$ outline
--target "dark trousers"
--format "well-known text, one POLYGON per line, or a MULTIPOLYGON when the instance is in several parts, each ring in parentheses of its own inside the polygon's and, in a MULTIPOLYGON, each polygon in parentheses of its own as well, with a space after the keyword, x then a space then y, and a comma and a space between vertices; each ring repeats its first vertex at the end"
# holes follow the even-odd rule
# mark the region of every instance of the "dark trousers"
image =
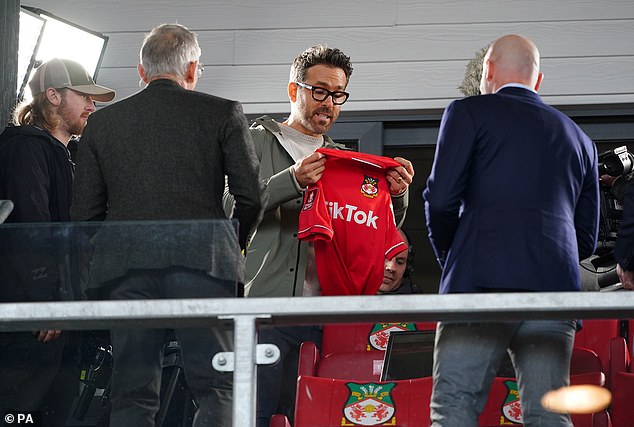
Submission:
MULTIPOLYGON (((113 373, 111 383, 111 404, 110 427, 153 427, 160 404, 160 389, 164 348, 168 330, 162 329, 117 329, 111 331, 113 351, 113 373)), ((215 372, 211 364, 212 355, 222 351, 233 351, 233 334, 230 329, 198 327, 173 330, 180 345, 182 360, 187 383, 198 404, 198 410, 194 418, 193 426, 230 427, 232 418, 232 373, 215 372)), ((234 297, 235 293, 234 283, 215 279, 200 271, 182 268, 170 268, 162 270, 135 270, 116 282, 109 293, 112 300, 184 298, 234 297)))
POLYGON ((285 414, 292 424, 293 418, 297 380, 299 353, 301 343, 307 341, 314 342, 317 346, 321 347, 322 332, 319 326, 296 326, 292 327, 260 328, 258 335, 258 343, 271 343, 277 345, 280 350, 280 359, 276 364, 257 366, 257 427, 268 427, 272 414, 285 414))
POLYGON ((77 396, 79 384, 79 370, 78 349, 72 332, 63 332, 61 336, 55 340, 45 343, 37 341, 37 336, 30 332, 0 333, 0 414, 15 412, 40 412, 44 427, 64 426, 74 398, 77 396))

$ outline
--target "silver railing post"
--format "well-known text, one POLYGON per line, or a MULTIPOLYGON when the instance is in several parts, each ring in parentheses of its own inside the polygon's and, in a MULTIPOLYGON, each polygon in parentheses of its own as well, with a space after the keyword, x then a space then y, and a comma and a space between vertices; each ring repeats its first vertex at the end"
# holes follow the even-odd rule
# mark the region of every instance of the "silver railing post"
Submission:
POLYGON ((270 315, 226 315, 217 317, 221 320, 233 320, 234 351, 217 353, 212 360, 212 367, 217 370, 227 372, 232 372, 233 378, 233 390, 232 427, 255 427, 256 417, 257 389, 257 365, 262 364, 271 364, 279 361, 279 349, 273 344, 257 344, 257 330, 256 319, 261 318, 270 318, 270 315))
POLYGON ((242 315, 233 317, 234 323, 234 367, 233 378, 234 382, 233 387, 233 427, 255 427, 256 397, 257 384, 256 377, 257 362, 256 353, 257 338, 256 329, 256 316, 242 315))

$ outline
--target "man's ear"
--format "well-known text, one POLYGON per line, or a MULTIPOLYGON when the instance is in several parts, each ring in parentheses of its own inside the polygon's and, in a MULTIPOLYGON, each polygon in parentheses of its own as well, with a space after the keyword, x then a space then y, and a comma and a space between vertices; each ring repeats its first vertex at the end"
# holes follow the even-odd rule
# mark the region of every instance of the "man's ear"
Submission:
POLYGON ((186 70, 185 75, 185 82, 190 84, 195 83, 198 67, 198 63, 197 61, 194 61, 190 62, 186 70))
POLYGON ((298 86, 294 83, 293 82, 289 82, 287 89, 288 96, 291 101, 292 102, 296 102, 298 86))
POLYGON ((534 90, 537 91, 538 91, 540 87, 543 80, 544 74, 540 72, 538 75, 537 81, 534 87, 534 90))
POLYGON ((137 70, 139 75, 141 79, 144 83, 148 83, 148 80, 146 76, 145 71, 141 63, 140 62, 137 66, 137 70))
POLYGON ((62 99, 61 95, 56 89, 52 88, 48 88, 45 93, 48 100, 51 104, 55 106, 59 106, 61 103, 61 99, 62 99))
POLYGON ((488 60, 487 59, 485 69, 486 73, 485 78, 487 81, 491 81, 493 78, 494 69, 495 65, 492 61, 488 60))

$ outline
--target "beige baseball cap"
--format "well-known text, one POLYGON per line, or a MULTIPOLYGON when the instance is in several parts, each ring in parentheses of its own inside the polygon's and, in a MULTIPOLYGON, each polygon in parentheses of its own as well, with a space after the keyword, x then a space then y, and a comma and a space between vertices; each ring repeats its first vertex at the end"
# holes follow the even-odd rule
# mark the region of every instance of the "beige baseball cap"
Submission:
POLYGON ((96 84, 84 68, 77 62, 65 59, 54 58, 44 63, 37 68, 29 84, 30 89, 33 96, 46 91, 49 88, 68 88, 84 94, 89 95, 96 101, 103 102, 110 102, 115 96, 115 91, 113 90, 96 84))

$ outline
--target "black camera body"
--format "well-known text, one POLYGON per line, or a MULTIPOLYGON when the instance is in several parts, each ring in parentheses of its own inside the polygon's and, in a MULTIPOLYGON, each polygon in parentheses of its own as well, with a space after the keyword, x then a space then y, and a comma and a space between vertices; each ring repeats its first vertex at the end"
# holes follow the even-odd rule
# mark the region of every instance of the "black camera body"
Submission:
MULTIPOLYGON (((614 248, 623 214, 623 199, 627 189, 634 179, 634 155, 628 151, 627 146, 622 146, 615 149, 601 153, 598 157, 598 168, 601 179, 600 196, 600 212, 599 233, 597 247, 594 255, 586 261, 590 262, 591 268, 584 267, 590 274, 593 283, 600 289, 609 289, 619 281, 616 271, 616 261, 614 257, 614 248), (612 178, 605 178, 606 175, 612 178)), ((594 286, 587 286, 591 291, 594 286)))
POLYGON ((607 175, 616 179, 611 187, 601 186, 601 219, 599 233, 599 244, 602 245, 612 246, 617 236, 619 226, 623 216, 623 198, 629 185, 634 178, 634 155, 628 151, 627 146, 622 146, 615 149, 601 153, 598 157, 598 161, 599 176, 603 176, 607 175))
POLYGON ((599 176, 605 175, 609 175, 613 177, 618 177, 632 172, 634 164, 634 155, 628 151, 627 146, 622 146, 615 149, 601 153, 598 157, 599 167, 599 176))

